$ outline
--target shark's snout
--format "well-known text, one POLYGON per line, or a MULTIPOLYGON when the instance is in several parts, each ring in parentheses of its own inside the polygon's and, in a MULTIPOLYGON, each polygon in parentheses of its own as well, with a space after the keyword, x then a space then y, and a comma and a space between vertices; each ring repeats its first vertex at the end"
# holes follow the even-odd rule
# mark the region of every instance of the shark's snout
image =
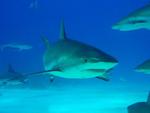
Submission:
POLYGON ((118 61, 113 57, 109 55, 105 54, 104 54, 101 56, 96 60, 93 59, 92 62, 89 62, 89 66, 88 64, 87 69, 95 72, 104 72, 115 67, 118 63, 118 61))
POLYGON ((137 28, 132 27, 134 26, 126 25, 127 24, 121 25, 117 24, 111 27, 113 28, 111 29, 115 30, 126 31, 135 30, 137 28))
POLYGON ((118 24, 113 25, 112 28, 114 30, 127 31, 129 30, 129 26, 124 25, 126 24, 116 23, 118 24))
POLYGON ((108 55, 104 57, 101 61, 100 63, 99 61, 100 66, 102 69, 106 69, 107 70, 112 68, 118 64, 118 61, 113 57, 108 55))
POLYGON ((104 55, 102 56, 104 57, 100 57, 101 62, 105 62, 108 63, 106 62, 113 63, 118 63, 118 61, 116 60, 117 59, 107 54, 106 54, 104 55))
POLYGON ((116 24, 112 26, 112 29, 116 30, 120 28, 119 27, 118 24, 116 24))

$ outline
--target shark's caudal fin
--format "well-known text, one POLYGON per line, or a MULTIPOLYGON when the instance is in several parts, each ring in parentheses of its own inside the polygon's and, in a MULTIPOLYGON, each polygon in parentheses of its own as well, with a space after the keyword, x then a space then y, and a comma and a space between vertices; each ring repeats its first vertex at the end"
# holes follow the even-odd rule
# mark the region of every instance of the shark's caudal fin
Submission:
POLYGON ((42 36, 41 38, 43 41, 47 49, 51 48, 50 47, 50 44, 47 37, 42 36))
POLYGON ((67 36, 65 30, 64 21, 62 20, 60 28, 60 40, 66 40, 67 38, 67 36))
POLYGON ((147 100, 147 102, 150 106, 150 92, 149 92, 147 100))
POLYGON ((14 69, 13 70, 12 65, 9 64, 8 67, 8 72, 12 73, 16 73, 14 69))

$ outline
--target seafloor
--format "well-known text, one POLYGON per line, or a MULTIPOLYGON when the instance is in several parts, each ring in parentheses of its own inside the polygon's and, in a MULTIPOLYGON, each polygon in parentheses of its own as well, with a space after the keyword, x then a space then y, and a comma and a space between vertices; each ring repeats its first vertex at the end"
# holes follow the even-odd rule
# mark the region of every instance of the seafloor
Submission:
POLYGON ((97 84, 98 85, 82 82, 84 83, 82 83, 78 81, 73 81, 75 82, 69 82, 65 84, 63 83, 52 83, 48 89, 15 89, 2 89, 0 90, 1 94, 0 99, 0 113, 127 113, 127 106, 132 104, 136 102, 145 101, 147 97, 149 89, 144 87, 146 84, 142 85, 138 84, 127 83, 127 82, 115 84, 110 82, 111 83, 105 83, 101 82, 97 84))

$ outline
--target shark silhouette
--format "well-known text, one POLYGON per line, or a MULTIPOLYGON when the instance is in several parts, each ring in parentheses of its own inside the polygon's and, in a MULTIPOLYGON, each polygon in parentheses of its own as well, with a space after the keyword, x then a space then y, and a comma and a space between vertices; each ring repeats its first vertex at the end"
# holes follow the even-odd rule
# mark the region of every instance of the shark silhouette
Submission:
POLYGON ((94 78, 96 77, 100 79, 107 80, 105 81, 109 80, 109 77, 107 75, 118 63, 116 59, 100 50, 96 48, 81 42, 75 40, 69 39, 65 31, 64 24, 62 21, 61 25, 60 38, 56 43, 52 44, 49 43, 48 39, 44 37, 43 40, 45 44, 46 48, 46 50, 43 58, 45 71, 37 72, 38 73, 33 73, 31 74, 36 74, 47 73, 47 74, 59 77, 71 79, 79 79, 94 78))
POLYGON ((27 76, 24 76, 24 75, 17 72, 13 69, 11 65, 9 65, 8 70, 8 71, 0 75, 0 84, 1 86, 10 85, 14 85, 23 84, 27 82, 27 76))
POLYGON ((32 46, 24 44, 14 43, 8 43, 10 44, 5 44, 1 46, 0 47, 0 48, 2 52, 5 48, 9 48, 18 49, 19 51, 28 50, 32 49, 32 46))
POLYGON ((142 63, 143 64, 138 65, 135 69, 136 72, 141 72, 145 74, 150 74, 150 59, 147 60, 142 63))
POLYGON ((150 113, 150 92, 147 100, 147 102, 139 102, 132 105, 128 106, 128 113, 150 113))
POLYGON ((123 31, 129 31, 141 29, 150 29, 150 4, 147 5, 134 11, 127 16, 122 19, 118 22, 112 26, 112 29, 123 31))

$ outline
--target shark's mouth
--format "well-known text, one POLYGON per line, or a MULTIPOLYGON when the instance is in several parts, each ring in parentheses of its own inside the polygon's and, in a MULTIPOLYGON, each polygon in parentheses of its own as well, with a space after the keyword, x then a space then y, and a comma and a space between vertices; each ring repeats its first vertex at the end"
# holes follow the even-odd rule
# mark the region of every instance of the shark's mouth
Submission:
POLYGON ((147 23, 149 21, 142 19, 144 20, 140 19, 142 20, 132 20, 127 23, 132 24, 140 24, 147 23))

